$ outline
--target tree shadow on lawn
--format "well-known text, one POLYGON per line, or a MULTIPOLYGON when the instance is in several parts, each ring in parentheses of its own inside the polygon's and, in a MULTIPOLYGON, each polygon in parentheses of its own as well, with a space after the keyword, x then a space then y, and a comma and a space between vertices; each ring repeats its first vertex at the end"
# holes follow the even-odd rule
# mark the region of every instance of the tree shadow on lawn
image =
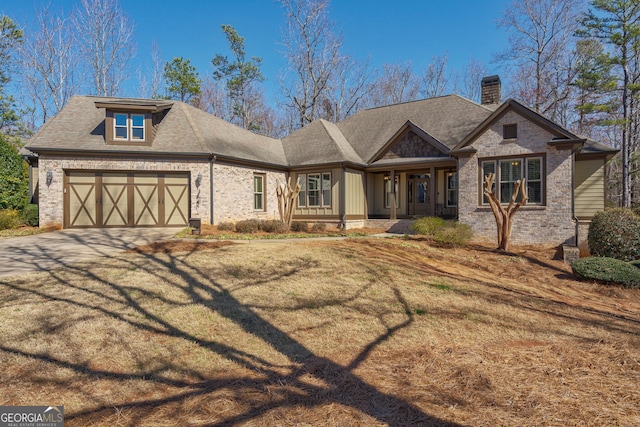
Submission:
MULTIPOLYGON (((140 332, 182 339, 258 374, 256 378, 209 378, 180 364, 179 359, 142 372, 128 372, 124 369, 99 369, 89 361, 82 363, 45 351, 27 351, 23 345, 2 341, 0 351, 45 362, 90 378, 107 379, 111 381, 141 381, 164 386, 171 390, 161 397, 141 399, 134 402, 119 401, 115 396, 92 408, 65 414, 69 424, 97 422, 113 416, 114 407, 131 412, 129 425, 137 425, 168 405, 187 402, 195 397, 202 397, 214 391, 226 390, 234 394, 236 388, 263 394, 276 387, 278 396, 248 403, 242 411, 203 422, 199 425, 233 425, 256 420, 271 410, 289 408, 312 408, 329 404, 343 405, 367 415, 379 422, 393 426, 424 425, 458 425, 425 413, 412 403, 380 390, 364 381, 353 372, 374 348, 400 330, 413 324, 414 318, 399 289, 392 289, 399 305, 404 306, 406 317, 404 321, 388 327, 386 331, 367 344, 348 366, 343 366, 325 357, 315 355, 313 351, 259 314, 255 307, 242 303, 208 272, 186 262, 190 254, 150 254, 116 257, 123 264, 119 271, 101 270, 101 264, 109 262, 108 258, 90 265, 68 266, 50 271, 46 286, 31 286, 27 281, 0 280, 0 286, 13 294, 8 305, 36 299, 48 304, 59 304, 69 311, 80 310, 98 313, 125 323, 140 332), (288 366, 278 366, 244 348, 241 341, 234 345, 200 337, 149 307, 146 302, 150 298, 171 306, 199 305, 233 323, 242 330, 269 345, 288 360, 288 366), (184 301, 177 301, 163 295, 153 295, 119 282, 119 277, 137 269, 182 293, 184 301), (172 370, 184 373, 183 379, 164 374, 172 370), (69 291, 56 294, 54 290, 62 287, 69 291), (318 383, 308 382, 309 374, 317 379, 318 383)), ((285 277, 294 277, 314 265, 306 258, 293 258, 282 271, 272 271, 256 280, 253 285, 276 283, 285 277)), ((343 304, 357 297, 353 295, 330 301, 325 304, 343 304)), ((34 376, 34 381, 43 382, 42 377, 34 376)), ((43 323, 41 334, 48 327, 43 323)))

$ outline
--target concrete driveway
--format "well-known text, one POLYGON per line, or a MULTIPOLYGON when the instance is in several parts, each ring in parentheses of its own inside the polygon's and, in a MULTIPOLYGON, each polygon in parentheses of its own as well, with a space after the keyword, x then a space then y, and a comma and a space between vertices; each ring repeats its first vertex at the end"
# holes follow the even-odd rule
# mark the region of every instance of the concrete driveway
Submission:
POLYGON ((96 257, 113 255, 131 248, 141 245, 168 239, 177 233, 180 229, 172 228, 110 228, 106 229, 81 229, 65 230, 29 236, 4 239, 0 239, 0 277, 20 274, 25 272, 44 271, 54 268, 92 259, 96 257))

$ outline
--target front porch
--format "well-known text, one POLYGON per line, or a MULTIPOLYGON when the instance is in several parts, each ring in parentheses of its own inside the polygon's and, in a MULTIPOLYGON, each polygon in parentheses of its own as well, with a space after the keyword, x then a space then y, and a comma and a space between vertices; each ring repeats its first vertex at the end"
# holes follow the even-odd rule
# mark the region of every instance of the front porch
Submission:
POLYGON ((427 216, 436 216, 448 219, 453 219, 457 218, 458 192, 458 183, 457 172, 454 166, 438 167, 432 166, 421 169, 401 171, 393 169, 367 173, 367 206, 368 210, 367 215, 368 220, 404 220, 411 221, 416 218, 427 216))

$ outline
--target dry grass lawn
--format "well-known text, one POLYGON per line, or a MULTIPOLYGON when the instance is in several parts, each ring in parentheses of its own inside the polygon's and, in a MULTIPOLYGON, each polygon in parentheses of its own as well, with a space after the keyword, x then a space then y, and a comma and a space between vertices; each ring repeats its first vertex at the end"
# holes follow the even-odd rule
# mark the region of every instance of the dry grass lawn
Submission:
POLYGON ((0 280, 0 405, 64 405, 67 426, 159 426, 244 425, 249 426, 444 425, 463 426, 528 425, 640 425, 640 292, 574 281, 567 266, 552 259, 553 251, 518 247, 510 254, 500 254, 479 246, 462 249, 435 248, 420 240, 360 238, 337 241, 282 241, 245 244, 195 241, 151 248, 62 269, 0 280))

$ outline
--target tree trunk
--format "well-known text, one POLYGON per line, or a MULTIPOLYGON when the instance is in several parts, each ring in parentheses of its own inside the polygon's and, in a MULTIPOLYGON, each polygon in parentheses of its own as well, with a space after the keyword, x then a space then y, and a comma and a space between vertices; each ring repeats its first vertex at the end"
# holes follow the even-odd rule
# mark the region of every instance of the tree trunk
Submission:
POLYGON ((487 197, 496 221, 498 249, 507 251, 509 247, 512 229, 512 217, 520 207, 526 205, 528 198, 525 182, 525 177, 517 181, 509 204, 506 208, 501 205, 493 189, 495 181, 495 173, 490 173, 484 177, 483 194, 487 197), (516 201, 521 193, 520 201, 516 201))

